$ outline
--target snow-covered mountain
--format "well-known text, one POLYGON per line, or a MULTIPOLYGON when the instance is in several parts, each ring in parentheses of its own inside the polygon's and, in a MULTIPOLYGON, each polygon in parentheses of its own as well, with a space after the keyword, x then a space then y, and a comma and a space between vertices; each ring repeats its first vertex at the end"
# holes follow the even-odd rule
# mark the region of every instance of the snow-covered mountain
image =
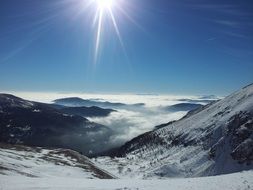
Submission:
POLYGON ((96 162, 101 164, 103 167, 117 175, 121 176, 146 178, 155 177, 187 177, 208 176, 222 174, 226 174, 246 170, 253 169, 253 83, 223 99, 193 111, 180 120, 158 128, 152 131, 135 138, 120 148, 115 150, 110 154, 116 158, 105 157, 95 158, 96 162))

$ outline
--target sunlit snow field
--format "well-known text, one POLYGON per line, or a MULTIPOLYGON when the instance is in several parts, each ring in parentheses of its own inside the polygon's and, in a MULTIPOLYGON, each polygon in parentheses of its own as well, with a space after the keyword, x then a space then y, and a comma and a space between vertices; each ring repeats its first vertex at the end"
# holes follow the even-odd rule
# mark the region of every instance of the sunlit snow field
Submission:
POLYGON ((76 154, 69 154, 72 152, 60 149, 53 150, 37 148, 8 147, 4 147, 0 149, 0 162, 2 169, 0 169, 0 190, 32 190, 36 189, 53 190, 125 190, 204 190, 251 190, 253 187, 253 171, 248 171, 226 175, 209 177, 191 178, 168 178, 163 180, 155 179, 151 180, 133 179, 118 179, 114 175, 113 177, 117 179, 97 179, 104 171, 97 173, 99 171, 93 168, 100 168, 85 158, 84 162, 79 162, 74 155, 76 154))
POLYGON ((179 179, 155 180, 133 180, 135 179, 126 180, 116 179, 112 180, 90 179, 89 180, 81 178, 56 177, 52 178, 42 177, 44 178, 33 178, 13 176, 1 176, 0 180, 1 184, 1 189, 8 190, 17 190, 15 189, 26 190, 40 189, 51 190, 63 190, 67 189, 78 190, 252 190, 253 186, 253 171, 232 174, 220 176, 212 177, 193 178, 179 179), (10 184, 10 180, 14 182, 10 184))

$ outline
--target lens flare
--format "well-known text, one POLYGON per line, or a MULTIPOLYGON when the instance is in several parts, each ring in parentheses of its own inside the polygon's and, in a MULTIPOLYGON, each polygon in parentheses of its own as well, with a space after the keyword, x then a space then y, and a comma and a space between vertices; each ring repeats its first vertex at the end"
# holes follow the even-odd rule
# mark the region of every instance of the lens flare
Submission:
POLYGON ((98 61, 99 55, 101 51, 101 43, 106 41, 102 40, 103 34, 102 36, 103 31, 109 31, 107 30, 103 30, 107 27, 112 27, 118 39, 126 58, 128 58, 120 30, 117 20, 118 20, 123 16, 130 20, 132 22, 136 23, 132 17, 128 14, 125 8, 127 7, 128 3, 126 0, 81 0, 83 9, 85 12, 89 12, 90 10, 94 11, 93 26, 95 29, 94 36, 95 34, 94 51, 94 63, 95 65, 98 61), (107 24, 110 22, 112 24, 107 24))

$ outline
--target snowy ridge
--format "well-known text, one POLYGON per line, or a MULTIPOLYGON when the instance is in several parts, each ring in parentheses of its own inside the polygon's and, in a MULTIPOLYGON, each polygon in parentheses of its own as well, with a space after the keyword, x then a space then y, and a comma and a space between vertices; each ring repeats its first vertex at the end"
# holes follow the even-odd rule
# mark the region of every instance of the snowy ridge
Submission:
POLYGON ((204 108, 194 112, 180 120, 164 127, 140 136, 127 143, 117 151, 115 158, 104 157, 95 159, 98 163, 103 164, 106 169, 120 176, 125 177, 153 178, 154 177, 187 177, 206 176, 224 174, 253 169, 253 84, 246 87, 221 100, 209 105, 204 108))
POLYGON ((46 149, 38 147, 15 146, 11 145, 4 144, 0 144, 0 175, 23 177, 42 178, 47 177, 64 177, 73 178, 96 179, 111 179, 116 178, 109 173, 102 170, 96 166, 86 157, 74 151, 66 149, 46 149))

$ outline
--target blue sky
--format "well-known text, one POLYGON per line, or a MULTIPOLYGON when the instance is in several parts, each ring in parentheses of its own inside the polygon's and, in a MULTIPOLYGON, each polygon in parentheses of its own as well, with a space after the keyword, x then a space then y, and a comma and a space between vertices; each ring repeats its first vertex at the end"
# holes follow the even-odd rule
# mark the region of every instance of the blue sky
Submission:
POLYGON ((253 81, 253 2, 249 0, 208 0, 128 0, 126 4, 123 0, 118 0, 118 6, 126 12, 134 21, 130 19, 117 8, 113 8, 113 12, 118 25, 124 47, 122 47, 109 17, 104 18, 102 28, 101 41, 98 60, 94 61, 96 30, 92 22, 96 6, 92 5, 86 9, 82 8, 84 0, 1 0, 0 5, 0 91, 82 92, 117 93, 156 93, 179 94, 210 94, 225 95, 253 81))

